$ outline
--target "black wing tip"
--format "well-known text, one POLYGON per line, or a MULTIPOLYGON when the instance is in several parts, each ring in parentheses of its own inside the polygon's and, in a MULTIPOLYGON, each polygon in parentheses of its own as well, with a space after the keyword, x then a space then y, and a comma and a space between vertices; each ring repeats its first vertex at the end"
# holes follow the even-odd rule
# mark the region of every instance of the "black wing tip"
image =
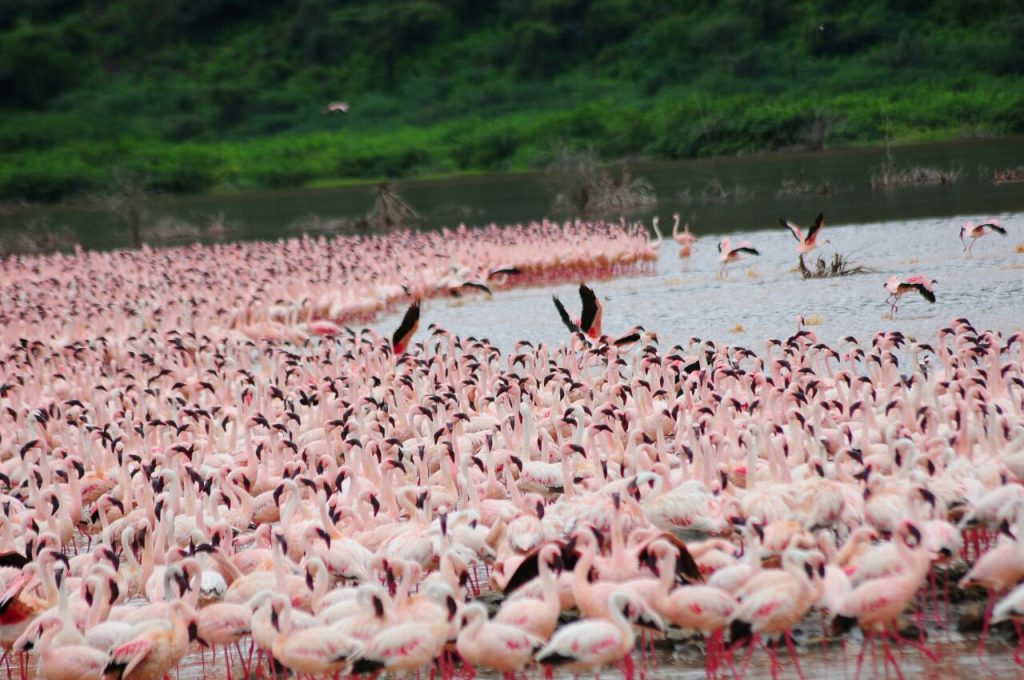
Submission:
POLYGON ((677 559, 677 573, 685 580, 690 583, 703 583, 704 579, 698 565, 688 550, 685 546, 680 546, 679 556, 677 559))
POLYGON ((553 651, 542 657, 537 658, 537 662, 544 665, 555 666, 571 663, 577 661, 576 657, 563 655, 553 651))
POLYGON ((399 326, 392 335, 392 346, 396 346, 413 330, 420 320, 420 300, 415 300, 410 306, 403 317, 402 321, 399 326))
POLYGON ((730 645, 735 645, 746 642, 752 639, 752 629, 751 624, 740 619, 735 619, 730 623, 729 636, 730 645))
POLYGON ((510 594, 530 581, 539 575, 539 550, 535 550, 532 555, 523 560, 512 575, 508 580, 503 591, 506 595, 510 594))
POLYGON ((385 668, 385 664, 381 661, 375 659, 359 658, 352 664, 351 672, 356 675, 372 674, 385 668))
POLYGON ((563 323, 571 333, 576 333, 580 330, 572 320, 564 306, 556 295, 552 295, 553 302, 563 323))
POLYGON ((853 629, 857 623, 857 618, 840 615, 836 615, 831 622, 830 631, 831 635, 836 636, 844 634, 853 629))

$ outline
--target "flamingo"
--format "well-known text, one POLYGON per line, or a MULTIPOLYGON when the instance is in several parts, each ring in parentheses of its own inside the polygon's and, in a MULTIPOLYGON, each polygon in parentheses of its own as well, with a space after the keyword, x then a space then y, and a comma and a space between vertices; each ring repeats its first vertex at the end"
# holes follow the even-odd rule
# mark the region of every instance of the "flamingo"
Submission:
POLYGON ((965 222, 960 231, 960 239, 962 243, 964 251, 971 257, 974 244, 981 238, 990 233, 997 233, 1005 237, 1008 233, 999 220, 993 218, 986 222, 976 225, 971 221, 965 222), (968 236, 972 239, 969 245, 964 241, 968 236))
POLYGON ((602 304, 592 289, 582 283, 579 286, 579 293, 582 305, 582 311, 579 320, 573 321, 557 296, 552 297, 555 306, 563 323, 573 333, 581 332, 589 338, 594 339, 600 337, 601 333, 603 310, 602 304))
POLYGON ((817 247, 817 238, 824 224, 824 217, 823 213, 819 213, 814 223, 808 230, 806 236, 803 232, 796 224, 787 220, 783 217, 779 216, 779 222, 782 226, 787 228, 798 242, 797 251, 801 256, 810 252, 817 247))
POLYGON ((888 295, 885 301, 891 306, 891 315, 894 316, 898 308, 899 298, 908 293, 917 292, 928 302, 934 304, 936 300, 933 287, 936 281, 920 275, 913 275, 902 280, 896 276, 891 276, 884 285, 888 295))
POLYGON ((279 594, 274 594, 270 599, 270 622, 278 633, 271 648, 274 658, 282 665, 296 672, 316 675, 340 671, 348 665, 350 659, 361 650, 359 643, 329 627, 322 626, 293 630, 292 621, 292 607, 290 599, 279 594))
POLYGON ((684 225, 683 231, 679 232, 680 218, 679 213, 673 213, 673 223, 672 236, 680 247, 679 254, 679 258, 690 258, 692 251, 692 247, 696 240, 696 238, 690 231, 688 223, 684 225))
POLYGON ((727 265, 740 260, 745 256, 759 256, 760 252, 753 247, 747 240, 734 245, 730 243, 730 238, 723 238, 718 245, 718 252, 720 253, 719 262, 721 263, 720 276, 725 276, 727 265))
POLYGON ((472 603, 465 606, 462 611, 462 630, 459 634, 456 643, 456 648, 463 661, 475 667, 489 668, 501 672, 509 680, 531 662, 535 653, 542 649, 544 645, 543 640, 516 626, 487 620, 487 609, 481 603, 472 603))
MULTIPOLYGON (((867 581, 854 588, 844 599, 833 620, 833 632, 841 632, 856 624, 868 633, 868 638, 860 653, 857 664, 858 675, 866 652, 874 636, 881 633, 886 660, 899 672, 897 662, 888 646, 887 638, 895 633, 890 632, 896 619, 906 608, 925 581, 931 563, 923 546, 923 537, 921 531, 913 521, 903 520, 894 535, 894 543, 908 567, 904 573, 867 581), (907 540, 912 541, 913 546, 908 546, 907 540)), ((924 650, 934 661, 934 655, 924 650)))
MULTIPOLYGON (((559 629, 548 644, 543 647, 535 656, 537 662, 545 666, 560 666, 572 671, 597 670, 606 665, 623 661, 630 653, 635 643, 635 634, 628 618, 633 600, 627 592, 619 590, 609 595, 606 607, 609 615, 609 619, 590 619, 569 624, 559 629)), ((650 612, 646 615, 657 627, 663 630, 663 625, 655 613, 650 612)))
POLYGON ((55 645, 54 638, 61 632, 65 625, 59 618, 51 618, 44 621, 39 646, 39 662, 37 676, 41 680, 89 680, 102 678, 107 667, 108 655, 104 652, 85 645, 55 645))

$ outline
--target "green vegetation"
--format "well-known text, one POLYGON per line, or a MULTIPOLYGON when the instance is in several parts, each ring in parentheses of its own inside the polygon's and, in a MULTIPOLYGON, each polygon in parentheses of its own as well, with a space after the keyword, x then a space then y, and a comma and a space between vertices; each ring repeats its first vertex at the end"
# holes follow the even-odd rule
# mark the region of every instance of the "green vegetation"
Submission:
POLYGON ((1016 0, 814 0, 798 3, 771 0, 385 0, 252 2, 248 0, 0 0, 0 199, 57 200, 76 193, 107 191, 123 176, 141 178, 148 190, 178 192, 291 186, 342 180, 545 167, 559 148, 592 149, 604 160, 638 155, 664 159, 788 149, 1024 132, 1024 5, 1016 0), (350 113, 323 114, 328 101, 349 101, 350 113))

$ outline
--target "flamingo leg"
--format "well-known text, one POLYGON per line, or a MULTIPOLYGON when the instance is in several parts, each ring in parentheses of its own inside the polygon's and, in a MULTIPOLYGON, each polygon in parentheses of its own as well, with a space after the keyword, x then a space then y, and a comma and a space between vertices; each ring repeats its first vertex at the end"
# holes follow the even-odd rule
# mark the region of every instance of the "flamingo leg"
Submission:
POLYGON ((785 638, 787 649, 798 675, 801 680, 805 680, 805 677, 799 662, 797 652, 791 633, 787 630, 785 634, 785 638))
POLYGON ((854 680, 859 680, 867 649, 872 646, 874 636, 873 632, 865 638, 860 652, 857 659, 854 680))
MULTIPOLYGON (((882 637, 882 645, 887 669, 889 663, 891 664, 897 676, 897 680, 904 680, 904 677, 898 662, 892 653, 892 652, 888 643, 888 636, 883 634, 882 637)), ((888 673, 886 670, 886 676, 888 673)))

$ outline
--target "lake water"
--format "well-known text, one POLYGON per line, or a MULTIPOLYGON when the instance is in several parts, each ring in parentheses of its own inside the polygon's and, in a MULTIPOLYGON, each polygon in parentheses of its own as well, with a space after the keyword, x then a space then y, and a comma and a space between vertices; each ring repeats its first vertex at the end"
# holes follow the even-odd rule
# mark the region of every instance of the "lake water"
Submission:
MULTIPOLYGON (((892 148, 891 155, 897 169, 924 165, 960 175, 953 184, 911 187, 893 191, 873 190, 870 180, 887 158, 883 149, 855 149, 654 163, 638 162, 630 166, 632 176, 647 179, 653 187, 659 202, 653 209, 634 213, 643 219, 659 213, 666 224, 672 212, 678 211, 699 235, 772 228, 779 213, 804 224, 822 209, 831 225, 1024 210, 1024 184, 994 185, 992 171, 1024 165, 1024 138, 976 140, 892 148), (783 181, 805 185, 805 194, 783 193, 783 181), (828 192, 818 193, 827 184, 828 192)), ((289 226, 311 214, 326 218, 356 218, 366 213, 375 199, 375 184, 342 187, 162 198, 150 201, 149 213, 201 224, 220 214, 241 227, 237 236, 246 239, 274 239, 293 234, 289 226)), ((393 183, 405 200, 422 214, 425 229, 446 225, 520 222, 553 214, 551 181, 542 172, 429 180, 404 180, 393 183)), ((26 224, 43 219, 52 227, 67 225, 87 248, 108 248, 128 245, 127 237, 112 215, 102 206, 72 205, 29 208, 8 205, 0 208, 0 235, 25 228, 26 224)))
MULTIPOLYGON (((799 315, 822 342, 834 343, 850 334, 865 342, 876 331, 899 330, 924 342, 933 342, 936 332, 956 318, 968 317, 977 328, 1011 332, 1024 328, 1024 212, 1002 214, 1009 236, 989 235, 978 241, 970 258, 964 253, 958 235, 964 216, 868 223, 825 228, 822 235, 829 240, 814 255, 838 252, 872 272, 840 278, 803 280, 797 270, 796 240, 782 228, 743 234, 762 254, 730 266, 726 277, 721 278, 715 237, 699 238, 688 262, 679 259, 675 241, 663 240, 655 274, 591 283, 604 305, 603 332, 613 336, 626 334, 635 324, 657 333, 664 347, 685 343, 693 336, 762 351, 769 337, 787 337, 796 331, 799 315), (883 284, 891 274, 902 277, 919 273, 935 279, 936 304, 929 304, 916 294, 903 297, 895 319, 891 319, 883 284)), ((516 289, 462 300, 425 302, 423 317, 461 335, 485 336, 507 351, 520 339, 558 344, 567 336, 549 297, 557 293, 572 314, 580 305, 574 284, 550 288, 516 289)), ((398 313, 379 320, 378 329, 389 332, 400 322, 398 313)))

